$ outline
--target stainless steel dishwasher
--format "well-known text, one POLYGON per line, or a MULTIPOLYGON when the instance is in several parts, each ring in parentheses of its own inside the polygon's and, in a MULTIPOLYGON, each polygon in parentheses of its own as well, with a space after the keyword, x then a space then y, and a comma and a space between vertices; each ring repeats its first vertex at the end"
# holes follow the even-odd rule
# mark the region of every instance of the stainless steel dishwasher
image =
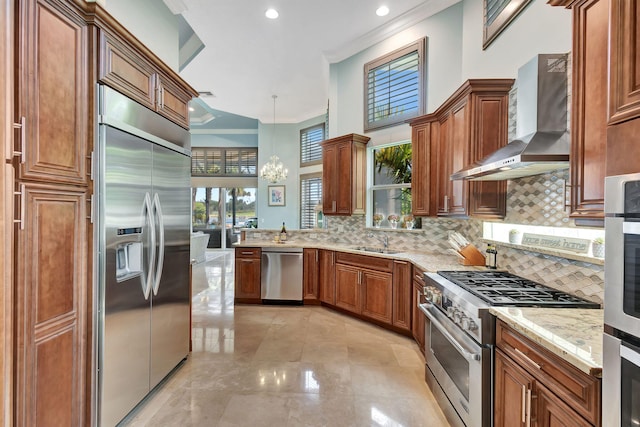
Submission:
POLYGON ((261 297, 264 303, 293 303, 302 304, 303 296, 303 249, 290 247, 268 247, 262 249, 261 270, 261 297))

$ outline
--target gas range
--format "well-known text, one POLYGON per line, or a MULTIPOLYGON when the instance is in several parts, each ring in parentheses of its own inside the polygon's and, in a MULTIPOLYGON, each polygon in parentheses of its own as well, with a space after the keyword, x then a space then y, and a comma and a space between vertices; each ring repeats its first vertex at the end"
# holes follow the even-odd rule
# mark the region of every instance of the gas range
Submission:
POLYGON ((492 345, 494 340, 493 319, 488 313, 489 306, 529 307, 586 308, 600 308, 600 305, 507 272, 506 271, 439 271, 435 273, 425 273, 425 295, 427 300, 446 314, 451 321, 482 345, 492 345))

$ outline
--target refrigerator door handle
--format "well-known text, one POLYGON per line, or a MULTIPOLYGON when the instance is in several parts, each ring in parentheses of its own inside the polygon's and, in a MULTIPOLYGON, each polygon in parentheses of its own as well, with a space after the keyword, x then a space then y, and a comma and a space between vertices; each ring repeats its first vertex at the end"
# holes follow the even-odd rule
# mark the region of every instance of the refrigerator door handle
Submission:
POLYGON ((155 215, 156 215, 158 223, 159 239, 159 243, 158 247, 159 249, 158 258, 156 266, 156 270, 154 279, 153 292, 154 295, 157 295, 159 289, 162 273, 164 261, 165 243, 164 227, 164 223, 162 209, 158 194, 156 193, 154 196, 153 206, 155 215))
POLYGON ((155 222, 153 216, 153 212, 150 194, 147 192, 145 195, 143 209, 148 227, 149 238, 150 242, 148 269, 145 280, 145 275, 142 276, 142 290, 146 300, 148 300, 152 289, 152 281, 154 277, 155 263, 156 240, 155 231, 155 222))

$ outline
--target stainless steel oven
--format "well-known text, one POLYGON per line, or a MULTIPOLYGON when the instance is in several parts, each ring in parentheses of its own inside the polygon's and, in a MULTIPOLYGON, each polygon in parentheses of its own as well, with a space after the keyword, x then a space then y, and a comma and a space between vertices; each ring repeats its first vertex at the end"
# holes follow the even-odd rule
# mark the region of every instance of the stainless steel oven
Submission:
MULTIPOLYGON (((431 389, 436 391, 441 390, 461 420, 467 427, 484 426, 490 425, 490 414, 488 408, 485 404, 487 397, 491 395, 492 348, 481 345, 471 338, 456 325, 454 321, 437 308, 434 304, 428 302, 419 306, 427 317, 425 336, 426 379, 431 389)), ((454 420, 458 417, 447 416, 450 421, 454 420)))
POLYGON ((603 339, 603 425, 608 427, 633 426, 640 426, 640 346, 640 173, 607 177, 605 181, 605 292, 604 313, 605 333, 603 339))

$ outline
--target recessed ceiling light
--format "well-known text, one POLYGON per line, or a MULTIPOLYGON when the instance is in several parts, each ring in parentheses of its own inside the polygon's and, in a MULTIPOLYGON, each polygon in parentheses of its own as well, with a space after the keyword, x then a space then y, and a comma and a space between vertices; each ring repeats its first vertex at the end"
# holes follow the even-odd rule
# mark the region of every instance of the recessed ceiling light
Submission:
POLYGON ((389 12, 389 8, 386 6, 381 6, 376 10, 376 14, 379 16, 386 16, 389 12))
POLYGON ((266 9, 265 16, 270 19, 274 19, 278 18, 279 14, 277 10, 272 8, 271 8, 267 10, 266 9))
POLYGON ((190 112, 194 112, 195 110, 195 108, 190 106, 189 109, 190 112))

